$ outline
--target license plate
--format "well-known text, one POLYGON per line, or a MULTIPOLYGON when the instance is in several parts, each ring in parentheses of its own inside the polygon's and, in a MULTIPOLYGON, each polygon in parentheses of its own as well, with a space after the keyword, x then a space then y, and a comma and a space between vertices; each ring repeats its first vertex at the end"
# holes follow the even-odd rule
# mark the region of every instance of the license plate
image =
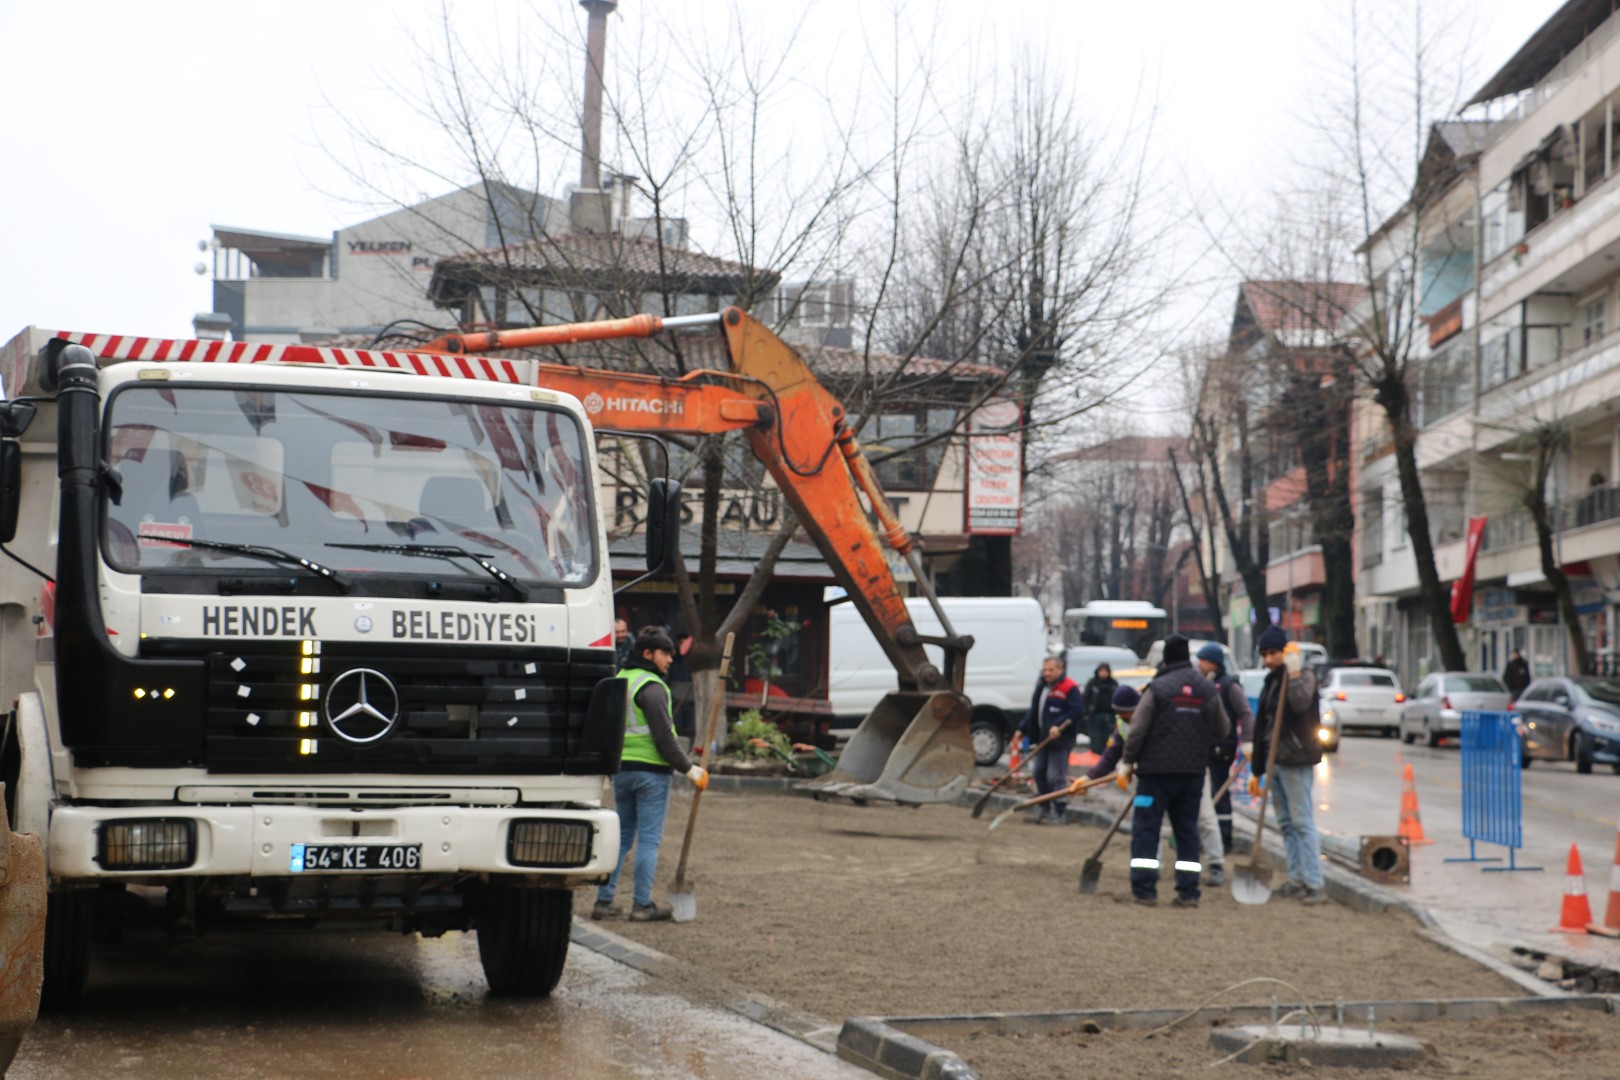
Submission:
POLYGON ((290 872, 297 873, 316 871, 413 871, 421 868, 421 845, 347 844, 292 844, 290 852, 290 872))

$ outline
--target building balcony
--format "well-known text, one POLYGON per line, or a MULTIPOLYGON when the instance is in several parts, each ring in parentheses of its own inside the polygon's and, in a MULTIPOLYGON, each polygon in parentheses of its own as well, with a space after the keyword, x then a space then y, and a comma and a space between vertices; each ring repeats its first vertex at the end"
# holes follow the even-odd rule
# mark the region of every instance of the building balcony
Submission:
POLYGON ((1296 592, 1309 588, 1321 588, 1326 582, 1324 561, 1321 546, 1311 545, 1272 560, 1266 570, 1266 586, 1268 595, 1296 592))
MULTIPOLYGON (((1620 519, 1620 484, 1612 483, 1587 489, 1574 496, 1562 499, 1550 507, 1550 522, 1556 534, 1564 534, 1620 519)), ((1537 542, 1533 519, 1528 509, 1517 509, 1488 519, 1481 547, 1482 551, 1496 551, 1524 545, 1533 545, 1537 542)))
POLYGON ((1481 321, 1488 321, 1537 292, 1573 293, 1612 272, 1612 257, 1620 253, 1620 182, 1612 177, 1588 189, 1581 198, 1558 210, 1491 259, 1483 268, 1480 284, 1481 321))

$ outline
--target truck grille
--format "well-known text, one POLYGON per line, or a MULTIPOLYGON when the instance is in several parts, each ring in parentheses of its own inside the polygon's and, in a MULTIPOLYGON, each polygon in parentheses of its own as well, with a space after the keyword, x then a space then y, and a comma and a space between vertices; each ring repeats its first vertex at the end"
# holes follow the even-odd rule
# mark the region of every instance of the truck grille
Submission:
MULTIPOLYGON (((382 653, 361 643, 247 641, 223 650, 212 640, 188 653, 208 661, 205 764, 214 773, 266 772, 525 773, 600 772, 602 738, 586 730, 590 694, 598 681, 613 674, 613 650, 478 646, 398 646, 382 653), (373 741, 358 744, 339 737, 328 716, 329 690, 346 673, 364 669, 380 712, 393 712, 387 686, 397 698, 397 718, 391 729, 373 741)), ((182 642, 147 642, 155 654, 186 655, 182 642)), ((353 696, 352 678, 339 693, 353 696)))

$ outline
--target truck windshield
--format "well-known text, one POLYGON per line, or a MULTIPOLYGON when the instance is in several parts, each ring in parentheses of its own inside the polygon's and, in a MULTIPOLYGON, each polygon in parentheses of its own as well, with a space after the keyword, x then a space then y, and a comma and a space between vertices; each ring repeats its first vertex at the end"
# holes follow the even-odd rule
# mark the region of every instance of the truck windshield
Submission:
MULTIPOLYGON (((480 400, 142 384, 116 392, 107 409, 106 459, 118 472, 123 492, 107 505, 106 551, 117 569, 140 573, 263 568, 263 560, 182 543, 189 540, 266 545, 332 565, 341 572, 422 575, 426 565, 398 545, 456 545, 484 554, 517 579, 544 584, 583 585, 596 577, 597 557, 582 431, 572 416, 558 409, 480 400)), ((431 574, 486 578, 479 566, 440 562, 431 574)))

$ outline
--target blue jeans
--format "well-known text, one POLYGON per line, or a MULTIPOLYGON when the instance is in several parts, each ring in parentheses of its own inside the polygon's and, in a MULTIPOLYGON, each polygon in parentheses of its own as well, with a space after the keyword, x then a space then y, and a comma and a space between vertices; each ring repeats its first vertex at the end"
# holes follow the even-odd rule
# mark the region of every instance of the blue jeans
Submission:
POLYGON ((613 903, 620 874, 633 844, 636 850, 634 866, 634 903, 640 907, 651 904, 652 890, 669 798, 672 774, 664 772, 625 771, 615 775, 612 780, 616 810, 620 820, 620 846, 616 867, 609 879, 598 891, 597 902, 607 904, 613 903))
MULTIPOLYGON (((1038 793, 1044 795, 1067 787, 1069 783, 1068 773, 1070 752, 1073 748, 1073 743, 1065 744, 1054 744, 1039 752, 1033 764, 1033 772, 1038 793)), ((1045 812, 1061 819, 1066 811, 1066 800, 1056 800, 1044 808, 1045 812)))
POLYGON ((1288 875, 1291 880, 1303 883, 1311 889, 1321 889, 1324 884, 1319 841, 1313 814, 1313 771, 1311 766, 1292 766, 1277 764, 1268 783, 1272 784, 1270 799, 1276 806, 1279 824, 1286 846, 1288 875))

